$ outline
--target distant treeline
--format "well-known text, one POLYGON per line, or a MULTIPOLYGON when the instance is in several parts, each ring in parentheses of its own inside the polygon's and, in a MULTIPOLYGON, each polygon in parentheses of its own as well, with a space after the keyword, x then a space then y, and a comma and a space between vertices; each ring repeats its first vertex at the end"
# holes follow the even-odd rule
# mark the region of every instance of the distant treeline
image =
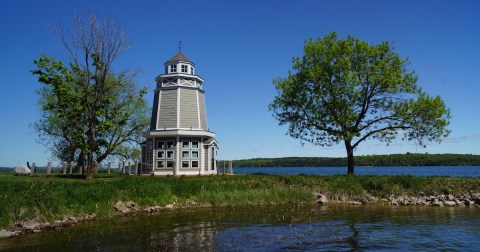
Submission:
MULTIPOLYGON (((358 166, 480 166, 480 155, 460 154, 416 154, 408 153, 406 154, 372 155, 355 157, 355 165, 358 166)), ((346 158, 314 157, 286 157, 284 158, 259 158, 240 160, 233 160, 233 167, 321 167, 346 166, 347 162, 346 158)))

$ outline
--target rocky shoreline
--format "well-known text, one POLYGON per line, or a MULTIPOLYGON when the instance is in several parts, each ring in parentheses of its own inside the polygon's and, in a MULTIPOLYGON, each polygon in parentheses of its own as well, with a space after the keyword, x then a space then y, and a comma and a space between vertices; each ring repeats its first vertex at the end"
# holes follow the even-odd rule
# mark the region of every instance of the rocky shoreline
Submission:
MULTIPOLYGON (((376 204, 394 206, 457 207, 480 207, 480 193, 470 193, 470 195, 465 195, 443 194, 426 196, 423 192, 419 192, 417 196, 399 195, 401 196, 392 195, 387 198, 379 198, 369 195, 348 197, 346 196, 333 195, 329 197, 325 194, 319 193, 314 193, 315 202, 319 204, 333 204, 337 203, 341 204, 358 205, 376 204)), ((73 227, 81 223, 89 221, 93 221, 97 219, 96 214, 87 214, 83 215, 65 215, 61 220, 57 220, 52 223, 46 222, 42 222, 39 218, 27 220, 16 224, 10 229, 0 229, 0 238, 6 238, 31 233, 53 230, 60 228, 73 227)), ((152 213, 172 210, 182 208, 189 208, 212 207, 208 205, 198 205, 194 202, 186 202, 189 204, 183 205, 169 204, 165 206, 157 206, 141 207, 136 203, 132 201, 118 201, 112 206, 115 211, 115 216, 127 216, 134 215, 138 213, 152 213)))
POLYGON ((461 194, 463 195, 443 194, 426 196, 424 192, 419 192, 417 196, 412 196, 400 195, 402 196, 391 195, 387 198, 379 198, 369 195, 349 198, 344 196, 334 196, 330 198, 323 194, 317 193, 314 195, 317 203, 324 204, 332 202, 341 203, 346 203, 351 205, 374 204, 378 204, 396 206, 433 206, 439 207, 443 206, 452 207, 480 207, 480 193, 472 193, 469 195, 461 194))

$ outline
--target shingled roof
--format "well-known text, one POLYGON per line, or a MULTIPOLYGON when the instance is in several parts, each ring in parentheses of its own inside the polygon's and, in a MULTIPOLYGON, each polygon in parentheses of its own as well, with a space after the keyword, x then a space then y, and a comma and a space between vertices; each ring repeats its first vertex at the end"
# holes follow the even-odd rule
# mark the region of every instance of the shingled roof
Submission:
POLYGON ((175 55, 169 60, 166 62, 180 61, 191 62, 191 60, 190 60, 184 55, 180 52, 179 52, 175 55))

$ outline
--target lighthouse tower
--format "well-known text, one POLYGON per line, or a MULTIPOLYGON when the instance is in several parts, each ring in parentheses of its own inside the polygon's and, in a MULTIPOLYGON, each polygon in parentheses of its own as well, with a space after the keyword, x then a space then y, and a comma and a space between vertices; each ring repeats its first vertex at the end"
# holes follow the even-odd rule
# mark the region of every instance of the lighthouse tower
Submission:
POLYGON ((215 139, 215 134, 208 129, 205 100, 205 93, 203 89, 204 80, 196 74, 195 64, 179 51, 179 52, 165 63, 165 73, 160 75, 155 78, 157 84, 154 93, 154 98, 151 121, 150 130, 144 134, 146 140, 142 146, 142 167, 144 171, 149 171, 156 175, 183 175, 216 174, 218 170, 216 166, 218 145, 215 139))

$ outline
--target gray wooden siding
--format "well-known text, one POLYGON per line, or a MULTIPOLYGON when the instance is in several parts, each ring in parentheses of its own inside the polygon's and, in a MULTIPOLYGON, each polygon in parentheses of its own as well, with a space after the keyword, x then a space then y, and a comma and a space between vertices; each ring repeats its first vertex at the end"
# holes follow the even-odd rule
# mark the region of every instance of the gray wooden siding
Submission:
POLYGON ((204 146, 203 148, 204 158, 204 171, 208 171, 209 169, 208 163, 209 161, 209 157, 208 153, 209 148, 208 146, 204 146))
POLYGON ((197 129, 199 124, 198 119, 197 101, 196 96, 196 89, 182 88, 180 94, 180 128, 190 128, 197 129))
POLYGON ((205 96, 203 92, 199 92, 198 94, 199 106, 200 112, 201 128, 204 130, 208 130, 207 120, 206 115, 205 96))
POLYGON ((172 90, 161 90, 160 108, 157 129, 170 128, 177 128, 177 95, 178 89, 172 90))

